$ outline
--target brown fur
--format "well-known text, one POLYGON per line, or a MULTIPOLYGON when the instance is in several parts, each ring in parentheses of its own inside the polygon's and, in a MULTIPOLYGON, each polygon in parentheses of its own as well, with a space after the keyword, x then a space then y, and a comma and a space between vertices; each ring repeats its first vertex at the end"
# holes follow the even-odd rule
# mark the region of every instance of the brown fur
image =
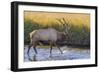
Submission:
POLYGON ((41 41, 45 41, 50 43, 50 57, 51 55, 52 49, 52 45, 55 45, 60 51, 62 53, 61 49, 59 47, 56 43, 57 41, 61 41, 65 39, 65 33, 64 32, 60 32, 52 28, 47 28, 49 29, 41 29, 33 31, 30 33, 30 41, 31 39, 30 44, 28 50, 27 54, 28 53, 29 54, 30 47, 34 46, 33 47, 33 48, 36 54, 37 54, 37 52, 36 47, 40 40, 41 41))

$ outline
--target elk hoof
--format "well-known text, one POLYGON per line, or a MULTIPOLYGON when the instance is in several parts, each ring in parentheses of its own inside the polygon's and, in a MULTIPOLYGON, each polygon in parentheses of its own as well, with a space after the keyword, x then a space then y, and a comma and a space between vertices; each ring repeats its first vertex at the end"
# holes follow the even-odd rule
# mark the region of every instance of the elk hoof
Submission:
POLYGON ((52 55, 48 56, 51 58, 52 58, 52 55))
POLYGON ((63 54, 63 52, 60 53, 63 54))

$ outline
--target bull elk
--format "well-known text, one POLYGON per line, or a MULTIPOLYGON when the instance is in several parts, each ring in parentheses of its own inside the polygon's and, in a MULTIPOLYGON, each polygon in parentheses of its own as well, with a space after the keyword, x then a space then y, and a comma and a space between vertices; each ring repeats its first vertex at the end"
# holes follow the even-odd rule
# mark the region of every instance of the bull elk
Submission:
MULTIPOLYGON (((43 29, 33 30, 30 34, 30 42, 27 53, 29 57, 29 52, 31 47, 33 47, 33 48, 35 52, 36 55, 38 53, 36 49, 37 44, 41 43, 40 42, 40 41, 49 42, 50 46, 50 56, 51 58, 52 50, 53 45, 54 45, 58 48, 62 55, 62 53, 63 53, 59 46, 57 45, 57 41, 64 41, 66 37, 67 35, 68 37, 68 33, 66 31, 62 32, 60 32, 53 28, 46 28, 48 29, 43 29)), ((57 20, 62 24, 63 23, 63 26, 66 27, 65 25, 67 24, 65 24, 60 20, 57 20)), ((64 22, 64 19, 63 20, 64 22)))
POLYGON ((57 41, 61 41, 65 39, 66 35, 65 32, 60 32, 52 28, 49 28, 45 29, 41 29, 35 30, 30 33, 30 43, 27 53, 29 57, 29 52, 31 47, 33 47, 34 50, 37 55, 37 50, 36 49, 37 43, 38 45, 40 41, 43 41, 51 43, 50 44, 50 55, 51 57, 52 49, 53 45, 54 45, 58 48, 62 55, 62 53, 63 53, 59 46, 57 45, 57 41))

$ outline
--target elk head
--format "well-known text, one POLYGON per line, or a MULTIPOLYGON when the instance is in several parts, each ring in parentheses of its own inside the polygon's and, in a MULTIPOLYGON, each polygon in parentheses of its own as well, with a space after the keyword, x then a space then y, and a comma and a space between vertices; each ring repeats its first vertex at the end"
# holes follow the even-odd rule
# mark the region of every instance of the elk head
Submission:
POLYGON ((70 28, 71 30, 71 25, 69 25, 69 21, 65 22, 67 21, 63 18, 61 19, 57 19, 60 24, 62 24, 63 35, 66 36, 66 39, 71 39, 71 33, 70 28))

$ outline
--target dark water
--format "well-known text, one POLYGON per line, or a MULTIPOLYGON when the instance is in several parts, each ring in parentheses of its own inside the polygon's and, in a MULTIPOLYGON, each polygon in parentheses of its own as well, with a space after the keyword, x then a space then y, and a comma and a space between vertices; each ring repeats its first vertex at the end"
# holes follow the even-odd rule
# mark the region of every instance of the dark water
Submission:
POLYGON ((25 62, 34 61, 47 61, 51 60, 49 61, 54 60, 69 60, 82 59, 89 59, 90 57, 90 49, 88 48, 84 48, 80 47, 82 48, 76 47, 71 47, 65 46, 61 47, 61 49, 63 52, 63 54, 61 54, 59 50, 57 49, 59 48, 53 47, 52 53, 52 57, 50 57, 50 49, 48 48, 43 48, 37 47, 38 54, 35 54, 34 50, 31 48, 30 53, 29 51, 30 55, 29 53, 30 57, 31 58, 28 57, 27 52, 28 49, 26 45, 24 52, 24 60, 25 62))

